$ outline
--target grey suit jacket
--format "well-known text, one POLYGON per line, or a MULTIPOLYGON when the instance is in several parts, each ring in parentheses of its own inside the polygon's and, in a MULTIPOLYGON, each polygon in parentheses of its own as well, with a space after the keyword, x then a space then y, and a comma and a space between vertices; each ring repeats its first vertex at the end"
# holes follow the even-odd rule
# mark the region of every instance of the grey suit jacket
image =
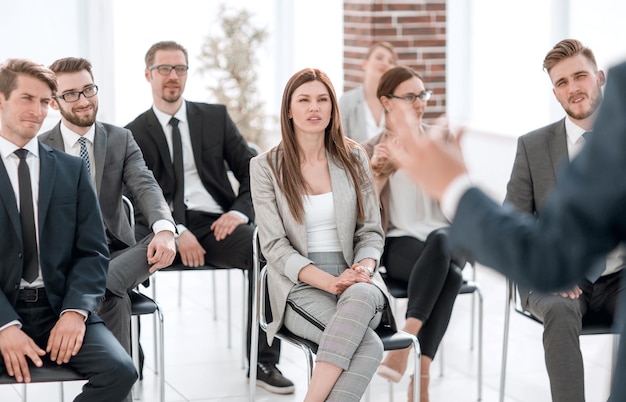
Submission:
MULTIPOLYGON (((270 297, 273 319, 268 328, 268 338, 270 342, 282 325, 286 302, 289 292, 295 284, 286 274, 286 270, 302 268, 313 262, 307 258, 307 229, 305 223, 298 223, 290 212, 285 196, 281 191, 267 159, 274 157, 277 151, 275 148, 252 159, 250 165, 251 185, 252 197, 257 219, 261 249, 268 263, 268 281, 271 285, 270 297)), ((329 155, 329 164, 333 193, 334 206, 337 219, 337 229, 347 267, 365 258, 371 258, 379 262, 384 245, 384 235, 381 227, 379 207, 372 177, 368 167, 368 178, 363 181, 365 220, 361 223, 357 222, 356 194, 348 174, 340 166, 333 162, 329 155)), ((380 274, 376 271, 373 280, 388 298, 387 290, 380 274)), ((366 156, 358 149, 360 159, 364 165, 368 164, 366 156)), ((395 328, 395 323, 389 309, 388 323, 395 328)))
POLYGON ((366 104, 363 85, 361 85, 346 92, 339 98, 339 106, 343 129, 346 136, 353 139, 357 142, 361 143, 367 140, 366 119, 366 104))
POLYGON ((556 122, 521 136, 518 140, 516 155, 510 179, 507 185, 507 193, 504 201, 511 203, 518 210, 532 214, 536 214, 543 208, 546 198, 556 185, 558 171, 569 161, 565 125, 565 118, 556 122))
MULTIPOLYGON (((146 216, 151 226, 155 222, 162 219, 174 222, 169 207, 164 198, 163 193, 152 173, 147 167, 142 154, 130 131, 127 129, 100 122, 96 122, 94 142, 94 151, 96 174, 96 189, 105 226, 110 240, 116 248, 124 248, 136 244, 135 235, 126 216, 122 202, 122 191, 128 192, 132 200, 136 210, 146 216)), ((45 144, 64 151, 64 144, 60 128, 61 122, 52 129, 40 135, 39 140, 45 144)))
MULTIPOLYGON (((555 190, 546 202, 539 220, 500 207, 480 190, 472 187, 461 197, 450 232, 450 245, 467 251, 479 262, 498 270, 520 284, 544 291, 568 288, 582 278, 597 260, 626 239, 626 211, 624 207, 626 198, 626 120, 623 115, 626 108, 626 63, 622 63, 609 70, 604 96, 593 130, 594 136, 563 171, 555 190)), ((626 356, 626 330, 624 326, 626 310, 626 298, 621 298, 615 325, 622 335, 612 385, 610 402, 626 401, 626 356)))

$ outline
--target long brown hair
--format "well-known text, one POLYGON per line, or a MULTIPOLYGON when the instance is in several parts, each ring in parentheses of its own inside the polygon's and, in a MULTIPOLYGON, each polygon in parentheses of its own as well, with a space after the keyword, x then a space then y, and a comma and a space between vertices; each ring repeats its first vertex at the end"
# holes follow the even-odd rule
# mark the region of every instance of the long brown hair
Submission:
POLYGON ((361 190, 363 186, 362 179, 366 177, 362 163, 353 149, 360 147, 357 143, 346 137, 343 132, 335 91, 327 75, 318 69, 307 68, 295 73, 288 82, 284 90, 281 107, 281 126, 282 142, 272 150, 273 158, 269 157, 269 164, 276 178, 281 191, 285 194, 292 216, 300 223, 304 221, 303 195, 307 193, 308 186, 301 173, 301 158, 296 139, 292 120, 288 117, 292 95, 295 90, 307 82, 318 81, 326 85, 332 104, 331 119, 325 130, 324 144, 326 150, 333 162, 340 166, 349 173, 356 191, 358 212, 358 220, 362 222, 364 218, 364 210, 361 190))

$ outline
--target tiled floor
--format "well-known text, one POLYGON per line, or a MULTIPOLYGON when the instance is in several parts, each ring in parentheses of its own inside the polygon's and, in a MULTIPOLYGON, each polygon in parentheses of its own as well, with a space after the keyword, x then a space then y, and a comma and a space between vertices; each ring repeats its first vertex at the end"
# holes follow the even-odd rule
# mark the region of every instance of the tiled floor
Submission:
MULTIPOLYGON (((241 358, 241 308, 242 302, 240 277, 236 272, 232 272, 233 328, 231 349, 227 347, 228 341, 226 326, 226 272, 217 272, 219 309, 217 321, 213 320, 213 305, 210 288, 212 273, 204 272, 184 272, 182 302, 178 306, 178 272, 158 273, 157 296, 165 315, 166 402, 192 401, 197 402, 243 402, 248 400, 248 388, 241 358)), ((476 400, 476 348, 470 352, 471 295, 463 295, 458 298, 450 325, 443 344, 444 375, 439 377, 441 354, 436 358, 431 371, 431 402, 459 402, 476 400)), ((506 401, 550 401, 547 376, 544 368, 540 326, 517 314, 512 314, 506 401)), ((501 276, 488 269, 479 267, 477 277, 484 295, 484 362, 483 401, 494 402, 498 400, 504 309, 504 281, 501 276)), ((610 367, 611 341, 610 336, 586 336, 581 339, 586 368, 587 402, 598 402, 607 400, 610 367)), ((280 366, 281 370, 296 383, 296 395, 278 396, 257 388, 256 401, 301 402, 306 391, 306 372, 302 352, 286 344, 283 349, 280 366)), ((146 353, 146 374, 139 393, 143 401, 152 402, 158 401, 158 389, 153 371, 152 328, 149 316, 143 319, 142 340, 146 353)), ((35 384, 28 387, 29 402, 56 402, 57 384, 35 384)), ((388 401, 388 383, 376 376, 371 383, 370 401, 388 401)), ((19 402, 20 387, 0 386, 0 402, 19 402)), ((408 379, 406 375, 401 383, 394 386, 394 401, 405 401, 408 379)), ((71 401, 78 391, 81 383, 65 384, 65 401, 71 401)))

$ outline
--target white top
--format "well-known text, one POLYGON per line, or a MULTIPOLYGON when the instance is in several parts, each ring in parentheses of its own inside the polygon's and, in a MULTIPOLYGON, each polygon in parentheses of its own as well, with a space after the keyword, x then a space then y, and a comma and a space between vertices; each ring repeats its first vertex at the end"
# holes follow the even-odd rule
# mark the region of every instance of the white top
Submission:
POLYGON ((308 252, 340 252, 342 251, 337 229, 335 212, 334 208, 333 193, 328 191, 328 193, 317 195, 304 195, 303 202, 307 232, 307 246, 308 252))
POLYGON ((390 221, 390 228, 387 233, 387 237, 411 236, 423 242, 432 231, 443 227, 448 226, 448 222, 442 212, 437 203, 435 202, 417 186, 403 170, 399 170, 390 176, 389 180, 390 192, 389 217, 390 221))
POLYGON ((368 140, 376 136, 382 132, 385 128, 385 116, 383 112, 381 116, 380 122, 376 122, 372 112, 368 105, 367 101, 362 102, 362 106, 365 110, 364 114, 365 120, 366 136, 368 140))

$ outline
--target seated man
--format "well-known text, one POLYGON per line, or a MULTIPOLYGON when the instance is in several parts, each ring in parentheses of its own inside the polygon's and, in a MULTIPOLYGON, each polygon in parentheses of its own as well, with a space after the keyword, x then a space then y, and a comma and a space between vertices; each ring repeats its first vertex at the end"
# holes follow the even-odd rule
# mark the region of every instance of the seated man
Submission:
MULTIPOLYGON (((186 101, 182 96, 187 78, 188 62, 187 49, 174 42, 160 42, 153 45, 146 54, 145 77, 152 87, 153 106, 127 125, 142 151, 147 164, 154 174, 172 208, 179 235, 177 240, 178 252, 176 260, 191 268, 206 264, 221 267, 252 269, 252 242, 254 213, 250 193, 249 162, 254 155, 228 114, 225 106, 186 101), (239 184, 238 193, 234 192, 228 177, 227 167, 232 171, 239 184)), ((295 392, 293 383, 284 377, 276 366, 279 360, 280 346, 277 340, 269 347, 264 331, 259 330, 258 384, 271 392, 283 394, 295 392)), ((146 224, 144 217, 138 217, 137 226, 139 233, 146 224)), ((248 301, 248 327, 251 322, 251 296, 248 301)), ((249 349, 250 332, 248 328, 248 353, 249 349)), ((253 287, 250 280, 249 291, 253 287)))
MULTIPOLYGON (((580 151, 585 142, 583 135, 590 131, 602 98, 601 88, 604 83, 604 73, 598 69, 592 51, 576 40, 567 39, 557 43, 544 59, 544 68, 548 73, 553 84, 553 92, 567 114, 564 119, 520 137, 511 177, 507 187, 506 201, 518 209, 536 215, 540 218, 544 202, 557 180, 556 170, 580 151)), ((550 382, 553 401, 581 402, 585 401, 583 363, 579 343, 579 336, 585 314, 604 314, 613 317, 619 296, 623 291, 619 272, 626 264, 626 253, 621 247, 608 256, 605 266, 599 269, 598 278, 588 278, 569 291, 556 294, 547 294, 521 289, 520 294, 524 308, 543 321, 545 358, 550 382)))
POLYGON ((27 60, 13 59, 0 66, 0 256, 0 351, 3 362, 0 372, 5 371, 19 382, 31 382, 28 360, 40 367, 44 358, 59 364, 67 364, 90 381, 74 401, 103 402, 119 402, 127 397, 137 376, 131 359, 94 311, 100 299, 104 296, 109 252, 96 196, 83 161, 39 143, 35 138, 48 111, 48 104, 57 88, 54 72, 27 60))
POLYGON ((90 61, 81 58, 68 57, 54 61, 49 68, 57 75, 58 91, 50 105, 61 113, 61 121, 51 130, 40 135, 39 139, 43 143, 84 159, 98 196, 111 257, 108 270, 106 296, 96 311, 130 355, 131 342, 130 338, 131 304, 128 292, 148 278, 150 274, 159 269, 170 265, 175 257, 174 222, 160 187, 147 167, 140 151, 129 130, 96 121, 98 106, 98 88, 95 84, 90 61), (135 206, 147 219, 150 233, 137 242, 128 221, 122 202, 122 190, 127 190, 135 206))

